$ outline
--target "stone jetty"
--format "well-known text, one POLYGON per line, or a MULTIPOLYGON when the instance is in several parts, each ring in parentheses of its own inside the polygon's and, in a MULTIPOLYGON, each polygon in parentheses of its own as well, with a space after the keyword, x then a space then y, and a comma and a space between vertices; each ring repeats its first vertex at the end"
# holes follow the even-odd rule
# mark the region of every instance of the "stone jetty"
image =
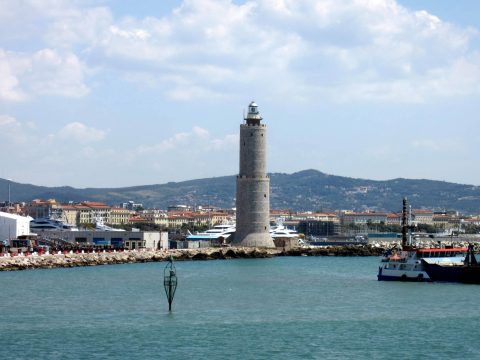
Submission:
POLYGON ((381 248, 367 245, 349 245, 347 246, 336 246, 301 248, 295 248, 291 250, 238 247, 187 249, 176 249, 152 251, 147 250, 141 251, 108 252, 92 253, 65 253, 42 255, 16 256, 12 257, 0 256, 0 271, 7 271, 33 269, 42 269, 117 264, 167 261, 171 255, 175 261, 192 260, 238 259, 253 258, 268 258, 278 256, 379 256, 385 251, 381 248))
MULTIPOLYGON (((126 251, 117 252, 83 253, 63 253, 44 255, 14 256, 15 257, 0 256, 0 271, 24 270, 29 269, 40 269, 117 264, 167 261, 171 255, 175 261, 195 260, 245 259, 250 258, 269 258, 279 256, 379 256, 396 244, 391 242, 378 242, 370 244, 305 247, 297 247, 289 249, 275 248, 227 247, 217 248, 185 249, 126 251)), ((460 247, 467 247, 469 243, 480 244, 479 239, 458 239, 453 241, 443 240, 441 246, 460 247)), ((430 240, 415 243, 419 247, 439 247, 438 241, 430 240)))

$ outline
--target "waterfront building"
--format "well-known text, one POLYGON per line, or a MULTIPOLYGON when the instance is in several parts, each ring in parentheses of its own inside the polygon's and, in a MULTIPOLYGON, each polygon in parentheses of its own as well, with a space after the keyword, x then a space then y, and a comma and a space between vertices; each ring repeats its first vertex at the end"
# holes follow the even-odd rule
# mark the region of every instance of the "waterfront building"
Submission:
POLYGON ((475 216, 477 217, 469 217, 461 220, 461 222, 463 225, 470 226, 480 226, 480 216, 475 216))
POLYGON ((131 250, 138 249, 145 249, 149 250, 168 249, 168 233, 155 231, 109 231, 87 230, 81 230, 79 231, 57 231, 39 232, 40 237, 49 240, 59 239, 72 244, 77 243, 83 245, 110 246, 116 248, 123 248, 131 250))
POLYGON ((434 213, 432 210, 422 209, 415 209, 411 211, 415 222, 417 223, 430 225, 434 225, 433 221, 433 217, 434 213))
POLYGON ((357 213, 353 212, 351 213, 343 213, 341 217, 341 223, 344 225, 352 224, 359 225, 365 225, 369 223, 387 223, 387 213, 371 212, 367 212, 357 213))
POLYGON ((148 223, 145 218, 137 214, 133 214, 129 217, 128 222, 128 223, 134 226, 136 226, 139 224, 141 224, 148 223))
POLYGON ((77 206, 68 204, 70 205, 64 205, 62 206, 63 220, 68 224, 74 225, 77 226, 80 222, 80 212, 77 206))
POLYGON ((47 218, 61 211, 62 205, 54 199, 43 200, 41 199, 35 199, 29 203, 25 206, 25 210, 28 215, 35 219, 38 218, 47 218))
POLYGON ((85 201, 79 204, 85 206, 90 209, 89 213, 90 217, 89 223, 95 223, 100 222, 105 224, 110 222, 111 210, 111 206, 104 204, 106 203, 98 202, 85 201))
POLYGON ((133 211, 134 210, 143 209, 143 204, 141 203, 136 203, 133 201, 130 201, 120 204, 120 207, 125 209, 133 211))
POLYGON ((65 222, 72 225, 89 224, 93 224, 98 222, 107 223, 111 223, 111 216, 112 208, 104 203, 98 202, 92 202, 87 201, 77 204, 72 204, 60 205, 58 209, 58 214, 56 217, 65 222))
POLYGON ((75 204, 77 205, 74 205, 78 212, 77 215, 77 221, 76 225, 92 223, 94 222, 93 217, 91 214, 91 210, 88 206, 80 204, 75 204))
POLYGON ((191 207, 186 205, 182 205, 178 204, 180 205, 172 205, 168 206, 167 211, 170 212, 186 212, 191 211, 191 207))
POLYGON ((445 231, 452 230, 457 230, 460 226, 460 218, 457 216, 453 214, 445 213, 434 213, 433 218, 433 225, 438 229, 447 230, 445 231))
POLYGON ((151 224, 159 225, 165 228, 168 228, 168 215, 165 211, 156 209, 147 209, 149 210, 144 210, 140 212, 140 216, 144 219, 144 222, 151 224))
POLYGON ((17 238, 19 236, 30 235, 30 222, 32 219, 32 217, 28 216, 27 217, 9 213, 4 212, 0 212, 0 241, 8 240, 17 238))
POLYGON ((168 228, 171 229, 179 229, 183 226, 185 225, 189 225, 191 221, 191 217, 189 213, 175 212, 169 212, 167 217, 168 223, 168 228))
POLYGON ((339 222, 318 220, 301 220, 298 225, 298 232, 302 233, 306 236, 330 236, 339 235, 341 230, 339 222))
POLYGON ((293 215, 292 218, 293 219, 300 221, 306 221, 311 220, 329 222, 327 221, 335 222, 339 223, 339 219, 338 216, 334 213, 328 213, 306 212, 298 212, 293 215))
POLYGON ((167 217, 168 221, 168 229, 179 229, 183 226, 196 227, 213 227, 213 226, 227 223, 229 220, 229 215, 225 212, 169 212, 167 217))
POLYGON ((248 113, 245 119, 245 123, 240 125, 240 158, 239 175, 237 176, 236 199, 236 232, 234 237, 233 244, 238 246, 259 247, 266 247, 271 248, 275 247, 273 240, 270 235, 269 197, 270 181, 266 171, 266 142, 267 128, 265 124, 261 123, 262 119, 258 110, 257 104, 252 101, 248 108, 248 113))
POLYGON ((270 209, 270 221, 274 223, 278 219, 282 220, 286 219, 290 219, 292 215, 293 214, 291 210, 287 209, 270 209))
POLYGON ((400 227, 402 220, 402 214, 400 213, 388 213, 387 215, 387 219, 386 224, 389 225, 399 225, 400 227))
POLYGON ((129 223, 129 219, 131 212, 131 210, 124 208, 116 207, 112 207, 110 213, 110 218, 108 222, 109 224, 114 225, 120 225, 127 224, 129 223))
POLYGON ((24 202, 18 203, 14 203, 6 201, 0 203, 0 212, 4 212, 11 213, 19 215, 25 215, 26 213, 25 209, 26 205, 24 202))

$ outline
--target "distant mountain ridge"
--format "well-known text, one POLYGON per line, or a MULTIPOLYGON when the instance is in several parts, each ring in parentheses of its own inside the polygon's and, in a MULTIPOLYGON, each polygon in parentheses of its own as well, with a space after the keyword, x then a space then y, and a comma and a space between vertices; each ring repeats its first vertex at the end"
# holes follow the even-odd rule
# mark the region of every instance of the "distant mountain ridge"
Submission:
MULTIPOLYGON (((328 210, 337 209, 391 211, 399 211, 402 197, 407 197, 414 208, 424 208, 440 210, 455 210, 469 214, 480 214, 480 186, 466 185, 430 180, 395 179, 382 181, 359 179, 325 174, 316 170, 304 170, 293 174, 277 173, 270 174, 271 182, 271 207, 298 210, 328 210)), ((236 176, 217 177, 162 184, 137 186, 118 188, 93 188, 77 189, 69 186, 59 187, 47 187, 11 182, 11 201, 29 201, 36 199, 55 199, 62 202, 99 201, 109 204, 118 204, 132 200, 139 203, 143 203, 145 207, 166 209, 170 205, 180 204, 193 205, 215 205, 224 208, 235 207, 235 196, 236 176)), ((0 200, 8 200, 8 180, 0 179, 0 200)))

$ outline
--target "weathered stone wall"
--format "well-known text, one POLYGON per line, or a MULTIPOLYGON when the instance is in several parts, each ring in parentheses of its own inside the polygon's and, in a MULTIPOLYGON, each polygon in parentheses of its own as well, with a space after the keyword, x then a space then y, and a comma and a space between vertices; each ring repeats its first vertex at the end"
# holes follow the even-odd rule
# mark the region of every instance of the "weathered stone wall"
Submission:
POLYGON ((267 258, 277 256, 378 256, 382 254, 384 249, 363 245, 361 246, 338 246, 311 248, 296 248, 288 250, 245 247, 236 247, 214 248, 147 251, 129 251, 113 253, 102 253, 68 254, 33 256, 0 257, 0 271, 22 270, 29 269, 43 269, 63 267, 92 266, 101 265, 146 262, 156 262, 167 261, 171 255, 175 261, 188 260, 204 260, 250 258, 267 258))
POLYGON ((270 180, 266 172, 266 142, 267 128, 264 124, 254 125, 241 124, 240 129, 240 165, 239 174, 237 178, 236 207, 237 214, 236 221, 236 233, 234 239, 234 244, 243 246, 273 248, 274 244, 269 234, 269 213, 270 205, 269 196, 270 180))

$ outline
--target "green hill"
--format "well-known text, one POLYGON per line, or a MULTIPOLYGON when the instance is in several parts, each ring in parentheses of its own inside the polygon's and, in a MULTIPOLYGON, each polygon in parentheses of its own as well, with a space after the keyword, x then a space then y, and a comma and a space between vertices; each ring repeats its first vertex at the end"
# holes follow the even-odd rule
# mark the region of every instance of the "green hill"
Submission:
MULTIPOLYGON (((384 181, 378 181, 329 175, 316 170, 305 170, 293 174, 271 173, 271 208, 286 208, 294 210, 320 210, 343 209, 361 210, 368 209, 380 211, 399 211, 402 197, 407 197, 414 208, 427 208, 441 210, 456 210, 470 214, 480 214, 480 186, 475 186, 428 180, 395 179, 384 181)), ((37 198, 46 199, 53 198, 62 202, 87 200, 92 201, 100 201, 110 204, 117 204, 131 200, 144 204, 145 207, 166 209, 168 205, 180 204, 195 205, 214 205, 226 208, 235 207, 235 176, 219 177, 161 184, 118 188, 92 188, 78 189, 70 187, 45 187, 11 182, 11 201, 30 201, 37 198)), ((8 198, 8 181, 0 178, 0 200, 8 198)))

